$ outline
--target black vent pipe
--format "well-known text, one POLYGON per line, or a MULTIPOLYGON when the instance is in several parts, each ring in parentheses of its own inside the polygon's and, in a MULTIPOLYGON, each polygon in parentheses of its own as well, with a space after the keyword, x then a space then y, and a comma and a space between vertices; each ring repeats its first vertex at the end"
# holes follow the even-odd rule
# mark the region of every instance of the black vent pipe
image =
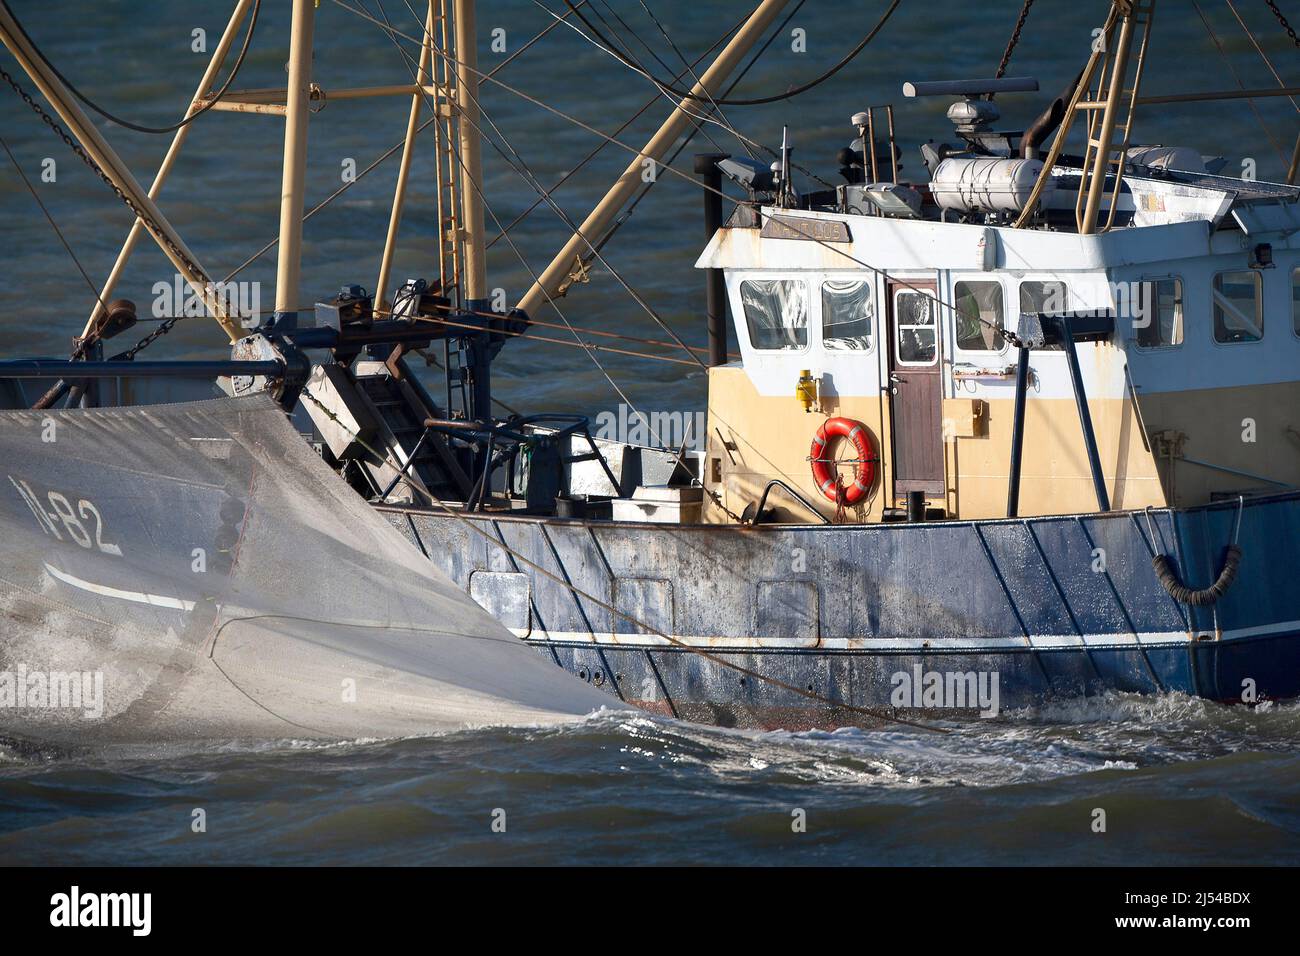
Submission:
MULTIPOLYGON (((709 366, 719 366, 727 363, 726 289, 723 269, 706 269, 706 309, 708 329, 709 366)), ((729 154, 695 154, 694 167, 704 187, 704 222, 706 241, 711 240, 722 224, 722 175, 716 163, 729 158, 729 154)))

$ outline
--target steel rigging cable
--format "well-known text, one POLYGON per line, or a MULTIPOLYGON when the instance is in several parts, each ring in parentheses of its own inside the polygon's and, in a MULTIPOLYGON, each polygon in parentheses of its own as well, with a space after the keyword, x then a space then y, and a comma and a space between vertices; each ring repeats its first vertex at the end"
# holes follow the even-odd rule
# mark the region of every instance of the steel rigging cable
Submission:
MULTIPOLYGON (((641 150, 495 77, 495 71, 484 72, 472 67, 465 67, 480 78, 569 123, 633 155, 641 156, 641 150)), ((847 259, 874 273, 887 277, 933 302, 942 309, 955 310, 955 306, 940 299, 937 295, 912 283, 905 278, 897 277, 809 233, 806 238, 830 252, 847 259)), ((336 5, 376 25, 394 37, 400 37, 414 43, 422 42, 400 31, 342 0, 332 0, 336 5)), ((661 165, 663 171, 679 177, 693 186, 730 200, 726 193, 703 184, 695 177, 669 165, 661 165)), ((1021 343, 1015 334, 980 317, 980 322, 995 330, 998 335, 1014 347, 1021 343)), ((458 66, 463 65, 454 56, 441 50, 435 50, 436 55, 458 66)), ((544 189, 537 189, 545 201, 552 202, 544 189)), ((533 280, 537 282, 537 275, 530 270, 533 280)), ((551 306, 556 304, 547 296, 551 306)), ((516 257, 522 258, 516 250, 516 257)))
POLYGON ((762 105, 790 99, 814 88, 832 77, 855 58, 875 37, 888 21, 902 0, 894 0, 872 29, 850 52, 831 68, 811 81, 785 93, 764 97, 748 99, 716 99, 699 96, 690 91, 683 91, 655 77, 642 67, 619 52, 616 45, 599 31, 574 5, 570 0, 565 0, 566 5, 602 44, 609 48, 613 55, 631 69, 644 75, 658 86, 679 97, 714 106, 739 106, 762 105))
POLYGON ((174 132, 187 125, 213 107, 229 89, 240 69, 248 52, 259 15, 261 0, 255 0, 248 29, 242 47, 226 81, 204 106, 172 125, 165 127, 150 127, 134 123, 116 116, 98 105, 83 94, 46 56, 25 29, 5 0, 0 0, 0 4, 13 20, 19 31, 45 66, 87 107, 112 123, 137 132, 152 134, 165 134, 174 132))

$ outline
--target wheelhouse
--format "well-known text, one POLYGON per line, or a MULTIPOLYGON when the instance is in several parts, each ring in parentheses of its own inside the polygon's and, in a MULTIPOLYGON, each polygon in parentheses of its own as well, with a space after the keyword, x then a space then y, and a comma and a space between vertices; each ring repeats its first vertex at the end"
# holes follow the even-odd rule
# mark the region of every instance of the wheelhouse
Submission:
MULTIPOLYGON (((1266 491, 1300 484, 1300 427, 1291 410, 1300 406, 1300 256, 1293 237, 1300 218, 1296 190, 1285 207, 1289 228, 1247 230, 1236 218, 1221 230, 1208 220, 1149 224, 1089 236, 997 226, 763 207, 742 226, 737 217, 715 234, 696 266, 722 270, 741 359, 710 370, 705 483, 722 501, 705 513, 724 521, 757 501, 774 479, 793 486, 805 500, 781 493, 769 498, 775 520, 809 520, 809 505, 828 516, 838 507, 812 480, 807 449, 820 420, 811 411, 862 422, 879 448, 878 486, 852 517, 871 522, 903 515, 908 492, 922 492, 933 516, 976 518, 1004 515, 1010 464, 1017 351, 1013 337, 1023 315, 1113 316, 1113 335, 1077 345, 1080 370, 1110 505, 1117 508, 1200 504, 1220 495, 1266 491), (837 243, 797 235, 803 222, 818 222, 817 235, 842 237, 837 243), (815 401, 805 408, 795 386, 810 378, 815 401), (787 226, 778 234, 765 234, 761 224, 775 218, 787 226)), ((1020 514, 1063 514, 1094 508, 1093 489, 1066 352, 1056 343, 1032 351, 1021 476, 1020 514)))

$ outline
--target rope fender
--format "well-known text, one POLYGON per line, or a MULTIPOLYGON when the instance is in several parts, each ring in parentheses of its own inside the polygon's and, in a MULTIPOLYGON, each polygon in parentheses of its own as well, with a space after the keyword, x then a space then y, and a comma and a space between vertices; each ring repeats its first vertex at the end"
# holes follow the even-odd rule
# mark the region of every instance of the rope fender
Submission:
POLYGON ((1200 607, 1213 605, 1229 590, 1236 578, 1243 552, 1237 544, 1230 544, 1225 548, 1222 568, 1215 582, 1207 588, 1196 590, 1188 588, 1181 583, 1171 565, 1168 556, 1161 554, 1153 555, 1152 562, 1155 572, 1162 586, 1170 596, 1180 603, 1200 607))

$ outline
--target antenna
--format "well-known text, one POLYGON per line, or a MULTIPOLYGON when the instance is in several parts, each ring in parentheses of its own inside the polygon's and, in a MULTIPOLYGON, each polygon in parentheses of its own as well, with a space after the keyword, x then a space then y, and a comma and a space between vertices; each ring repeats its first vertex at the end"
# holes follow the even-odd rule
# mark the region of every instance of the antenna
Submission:
POLYGON ((795 205, 796 199, 794 191, 790 182, 790 155, 792 150, 788 143, 788 127, 783 125, 780 167, 780 182, 779 186, 782 206, 788 208, 795 205))
POLYGON ((903 83, 903 95, 908 98, 927 96, 961 96, 968 99, 996 93, 1035 92, 1039 90, 1038 80, 1033 77, 1025 76, 965 80, 908 82, 903 83))
POLYGON ((1040 88, 1036 77, 1015 77, 938 81, 907 82, 903 84, 904 96, 910 98, 929 96, 961 96, 962 100, 951 105, 946 114, 954 124, 956 133, 973 146, 980 146, 985 135, 992 132, 992 124, 1000 118, 1000 113, 992 98, 996 93, 1033 92, 1040 88))

